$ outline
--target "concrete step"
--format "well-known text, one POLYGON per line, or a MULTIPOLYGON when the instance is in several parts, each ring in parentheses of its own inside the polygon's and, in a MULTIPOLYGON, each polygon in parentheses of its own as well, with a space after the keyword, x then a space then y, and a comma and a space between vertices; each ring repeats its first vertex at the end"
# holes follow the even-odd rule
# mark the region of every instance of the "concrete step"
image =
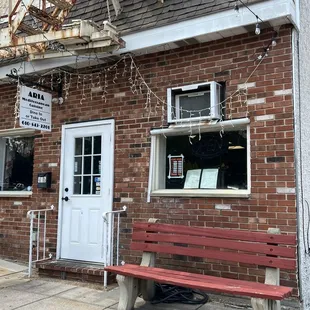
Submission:
MULTIPOLYGON (((38 271, 38 275, 41 276, 56 278, 66 280, 75 280, 84 282, 95 283, 99 283, 103 284, 104 268, 103 265, 67 260, 55 260, 51 261, 39 262, 36 265, 38 271)), ((108 284, 115 283, 115 276, 108 273, 108 284)))

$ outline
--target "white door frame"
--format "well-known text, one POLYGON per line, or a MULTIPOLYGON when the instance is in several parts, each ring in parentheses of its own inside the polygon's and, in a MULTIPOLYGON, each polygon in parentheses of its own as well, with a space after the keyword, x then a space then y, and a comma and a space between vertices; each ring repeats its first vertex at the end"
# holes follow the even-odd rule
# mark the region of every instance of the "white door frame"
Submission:
POLYGON ((110 200, 110 205, 113 206, 114 188, 114 159, 115 137, 115 119, 104 119, 106 120, 92 121, 82 122, 69 124, 65 125, 62 125, 61 146, 61 150, 60 173, 59 191, 58 204, 58 219, 57 238, 56 259, 61 259, 61 238, 62 230, 63 202, 62 198, 63 194, 64 172, 64 153, 65 147, 64 142, 65 136, 65 132, 67 129, 80 128, 94 126, 107 125, 107 124, 111 125, 111 133, 110 162, 109 164, 112 172, 110 184, 111 191, 110 200))

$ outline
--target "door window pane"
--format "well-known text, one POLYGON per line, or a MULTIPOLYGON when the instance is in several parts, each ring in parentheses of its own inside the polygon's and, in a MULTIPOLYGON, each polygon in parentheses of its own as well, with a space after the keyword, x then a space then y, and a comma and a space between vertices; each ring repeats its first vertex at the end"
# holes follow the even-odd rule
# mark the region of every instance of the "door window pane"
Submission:
POLYGON ((93 187, 92 194, 100 195, 101 189, 101 180, 100 176, 94 176, 93 179, 93 187))
POLYGON ((82 138, 75 138, 75 155, 81 155, 82 153, 82 138))
POLYGON ((84 176, 83 179, 83 194, 90 194, 91 192, 91 177, 89 176, 84 176))
POLYGON ((93 153, 92 152, 92 137, 85 137, 84 140, 84 153, 85 155, 93 153))
POLYGON ((74 173, 75 175, 80 174, 81 174, 82 170, 82 157, 75 157, 74 168, 74 173))
POLYGON ((95 136, 94 139, 94 152, 92 153, 97 154, 101 154, 101 136, 95 136))
POLYGON ((91 156, 87 156, 87 158, 85 155, 84 160, 84 166, 83 173, 86 174, 91 174, 91 158, 92 158, 91 156))
POLYGON ((93 174, 100 174, 101 170, 101 156, 94 156, 93 159, 93 174))
POLYGON ((78 177, 74 177, 74 188, 73 193, 76 194, 81 194, 81 178, 79 175, 78 177))

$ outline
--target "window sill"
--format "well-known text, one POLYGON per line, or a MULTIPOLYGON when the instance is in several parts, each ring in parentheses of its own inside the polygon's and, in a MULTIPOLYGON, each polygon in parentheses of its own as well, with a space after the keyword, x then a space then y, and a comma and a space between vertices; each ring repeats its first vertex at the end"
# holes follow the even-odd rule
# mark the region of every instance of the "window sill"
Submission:
POLYGON ((32 196, 32 191, 0 191, 0 198, 3 197, 28 197, 32 196))
POLYGON ((156 190, 152 191, 151 196, 154 197, 217 197, 224 198, 228 197, 233 198, 249 198, 250 196, 250 191, 248 190, 241 190, 219 189, 214 190, 192 189, 162 189, 160 190, 156 190))

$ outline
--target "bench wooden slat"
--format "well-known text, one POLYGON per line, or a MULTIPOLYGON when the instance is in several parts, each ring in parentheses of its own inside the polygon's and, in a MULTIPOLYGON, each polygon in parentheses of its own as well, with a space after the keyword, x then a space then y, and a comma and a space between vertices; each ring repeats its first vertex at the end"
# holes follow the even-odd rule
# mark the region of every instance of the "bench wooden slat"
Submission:
POLYGON ((291 296, 292 288, 280 286, 276 286, 239 280, 236 280, 195 274, 195 278, 191 273, 173 271, 159 268, 128 265, 130 264, 122 266, 110 266, 105 268, 107 271, 116 273, 121 275, 130 276, 143 279, 151 279, 158 282, 175 285, 180 285, 187 287, 208 291, 208 290, 212 291, 251 297, 278 300, 291 296))
POLYGON ((292 258, 292 260, 273 257, 259 256, 241 253, 226 252, 217 250, 208 250, 196 248, 190 248, 178 246, 170 246, 162 245, 151 243, 143 243, 131 242, 131 249, 149 252, 162 253, 182 255, 187 256, 191 256, 214 259, 237 262, 253 264, 270 267, 290 270, 294 270, 296 266, 296 262, 292 258))
POLYGON ((197 227, 190 227, 183 225, 161 224, 146 223, 141 222, 141 223, 133 223, 134 230, 143 230, 149 232, 158 232, 175 233, 184 235, 199 236, 210 237, 224 239, 238 240, 256 242, 271 243, 275 244, 296 245, 296 235, 283 235, 269 234, 257 232, 250 232, 245 230, 239 231, 227 229, 211 228, 205 227, 201 228, 197 227))
MULTIPOLYGON (((202 279, 201 277, 207 277, 203 279, 203 282, 209 283, 207 282, 214 282, 216 278, 216 281, 221 281, 221 279, 226 279, 225 283, 228 285, 234 285, 236 281, 236 279, 227 278, 223 278, 195 273, 190 273, 182 271, 177 270, 167 269, 156 267, 148 267, 137 265, 129 264, 125 264, 124 266, 131 269, 131 270, 143 268, 152 268, 146 270, 150 272, 150 275, 155 274, 153 273, 158 274, 162 273, 167 274, 167 273, 172 276, 174 276, 180 279, 183 277, 188 278, 189 274, 192 280, 201 281, 202 279)), ((253 282, 243 281, 249 284, 248 285, 252 283, 253 282)))
MULTIPOLYGON (((188 279, 190 274, 190 279, 198 282, 209 283, 222 283, 225 279, 225 285, 236 285, 237 281, 244 284, 241 286, 252 286, 252 283, 256 284, 260 284, 264 286, 267 285, 263 283, 253 282, 228 278, 224 278, 195 273, 191 273, 182 271, 167 269, 154 267, 148 267, 137 265, 129 264, 125 264, 125 266, 129 266, 130 270, 142 270, 149 273, 152 278, 154 274, 159 274, 168 275, 176 278, 180 280, 184 279, 188 279), (149 269, 144 269, 146 268, 151 268, 149 269), (142 267, 143 269, 139 269, 142 267)), ((277 290, 276 288, 280 286, 271 285, 273 290, 277 290)), ((287 287, 281 286, 292 291, 294 289, 287 287)))
POLYGON ((198 245, 211 247, 218 248, 222 248, 242 251, 249 252, 261 253, 269 255, 280 256, 290 258, 295 258, 295 249, 291 248, 254 243, 219 239, 215 238, 192 236, 187 236, 178 234, 156 233, 148 233, 139 231, 134 233, 133 231, 132 240, 137 241, 147 241, 158 242, 183 243, 193 245, 198 245))

